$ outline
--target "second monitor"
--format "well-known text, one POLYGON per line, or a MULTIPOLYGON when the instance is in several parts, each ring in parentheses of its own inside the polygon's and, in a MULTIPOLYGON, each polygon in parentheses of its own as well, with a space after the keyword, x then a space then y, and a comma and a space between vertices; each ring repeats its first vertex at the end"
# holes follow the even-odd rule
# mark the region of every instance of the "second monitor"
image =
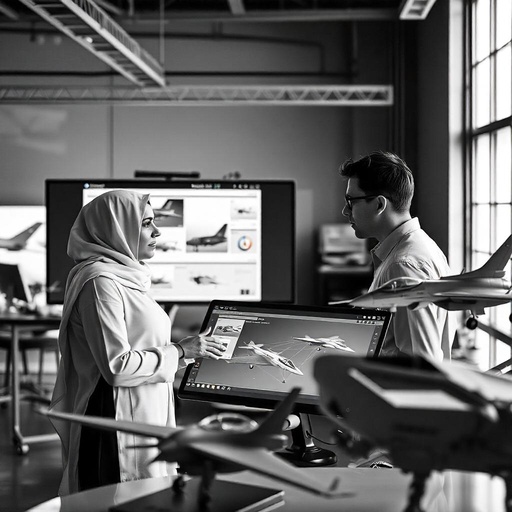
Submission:
POLYGON ((210 305, 202 326, 202 332, 207 330, 228 348, 221 360, 201 359, 188 367, 180 387, 179 397, 264 408, 272 408, 287 395, 292 388, 300 386, 301 392, 296 403, 296 412, 309 413, 318 412, 319 398, 317 385, 313 376, 313 365, 316 358, 324 354, 366 355, 375 358, 379 353, 391 316, 391 312, 364 308, 344 307, 319 307, 262 303, 258 304, 215 300, 210 305))

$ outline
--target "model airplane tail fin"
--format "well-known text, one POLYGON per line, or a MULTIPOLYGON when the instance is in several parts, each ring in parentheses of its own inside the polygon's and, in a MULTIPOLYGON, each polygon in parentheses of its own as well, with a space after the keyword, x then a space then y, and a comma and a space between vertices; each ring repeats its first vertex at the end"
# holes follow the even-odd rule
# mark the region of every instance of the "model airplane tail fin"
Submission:
POLYGON ((224 224, 220 230, 214 235, 217 236, 221 236, 221 237, 225 236, 225 233, 227 228, 227 224, 224 224))
POLYGON ((265 420, 261 424, 257 430, 258 433, 267 434, 279 433, 283 431, 283 426, 286 422, 287 417, 291 414, 293 407, 301 388, 294 387, 288 395, 277 407, 273 412, 269 414, 265 420))
POLYGON ((510 235, 504 243, 495 251, 484 265, 475 271, 467 272, 457 277, 461 278, 499 278, 505 275, 504 269, 512 255, 512 235, 510 235))
POLYGON ((163 210, 170 210, 173 202, 173 200, 169 199, 168 199, 161 208, 163 210))
POLYGON ((25 243, 32 235, 42 224, 41 222, 37 222, 28 228, 17 235, 11 238, 10 241, 16 243, 25 243))

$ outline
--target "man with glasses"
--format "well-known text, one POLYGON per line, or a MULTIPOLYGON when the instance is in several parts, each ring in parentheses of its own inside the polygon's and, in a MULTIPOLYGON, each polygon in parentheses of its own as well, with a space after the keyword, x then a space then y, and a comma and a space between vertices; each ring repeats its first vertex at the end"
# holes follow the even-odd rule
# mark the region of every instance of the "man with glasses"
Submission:
MULTIPOLYGON (((395 154, 378 151, 370 154, 356 161, 348 160, 340 168, 341 175, 347 179, 346 202, 342 212, 348 219, 358 238, 375 238, 379 243, 371 250, 374 267, 374 276, 370 291, 393 279, 400 277, 412 277, 422 279, 438 279, 442 276, 451 274, 445 255, 433 240, 421 229, 418 219, 411 216, 410 207, 414 192, 414 182, 412 174, 406 163, 395 154)), ((413 310, 398 307, 382 348, 382 355, 394 356, 401 355, 421 355, 438 360, 449 359, 454 331, 450 324, 447 311, 432 304, 413 310)))

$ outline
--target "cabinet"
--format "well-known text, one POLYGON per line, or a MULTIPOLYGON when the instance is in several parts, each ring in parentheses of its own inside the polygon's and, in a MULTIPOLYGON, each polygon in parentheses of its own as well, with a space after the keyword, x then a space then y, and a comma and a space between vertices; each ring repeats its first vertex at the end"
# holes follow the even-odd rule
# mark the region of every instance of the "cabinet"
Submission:
POLYGON ((350 265, 342 266, 336 265, 322 264, 317 267, 316 273, 317 285, 317 303, 320 305, 325 305, 332 301, 344 300, 353 298, 367 291, 372 281, 373 275, 373 270, 370 265, 366 266, 350 265))

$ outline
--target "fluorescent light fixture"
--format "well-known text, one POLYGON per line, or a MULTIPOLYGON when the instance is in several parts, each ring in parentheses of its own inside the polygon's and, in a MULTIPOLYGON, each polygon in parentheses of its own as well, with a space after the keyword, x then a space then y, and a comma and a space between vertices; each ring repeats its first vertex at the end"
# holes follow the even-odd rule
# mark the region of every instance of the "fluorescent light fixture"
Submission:
POLYGON ((399 11, 399 18, 403 20, 423 20, 427 17, 429 12, 433 6, 436 0, 404 0, 401 5, 399 11))
POLYGON ((136 85, 143 87, 165 86, 165 74, 161 65, 115 22, 107 13, 91 0, 19 0, 25 5, 31 9, 52 25, 92 53, 136 85))

